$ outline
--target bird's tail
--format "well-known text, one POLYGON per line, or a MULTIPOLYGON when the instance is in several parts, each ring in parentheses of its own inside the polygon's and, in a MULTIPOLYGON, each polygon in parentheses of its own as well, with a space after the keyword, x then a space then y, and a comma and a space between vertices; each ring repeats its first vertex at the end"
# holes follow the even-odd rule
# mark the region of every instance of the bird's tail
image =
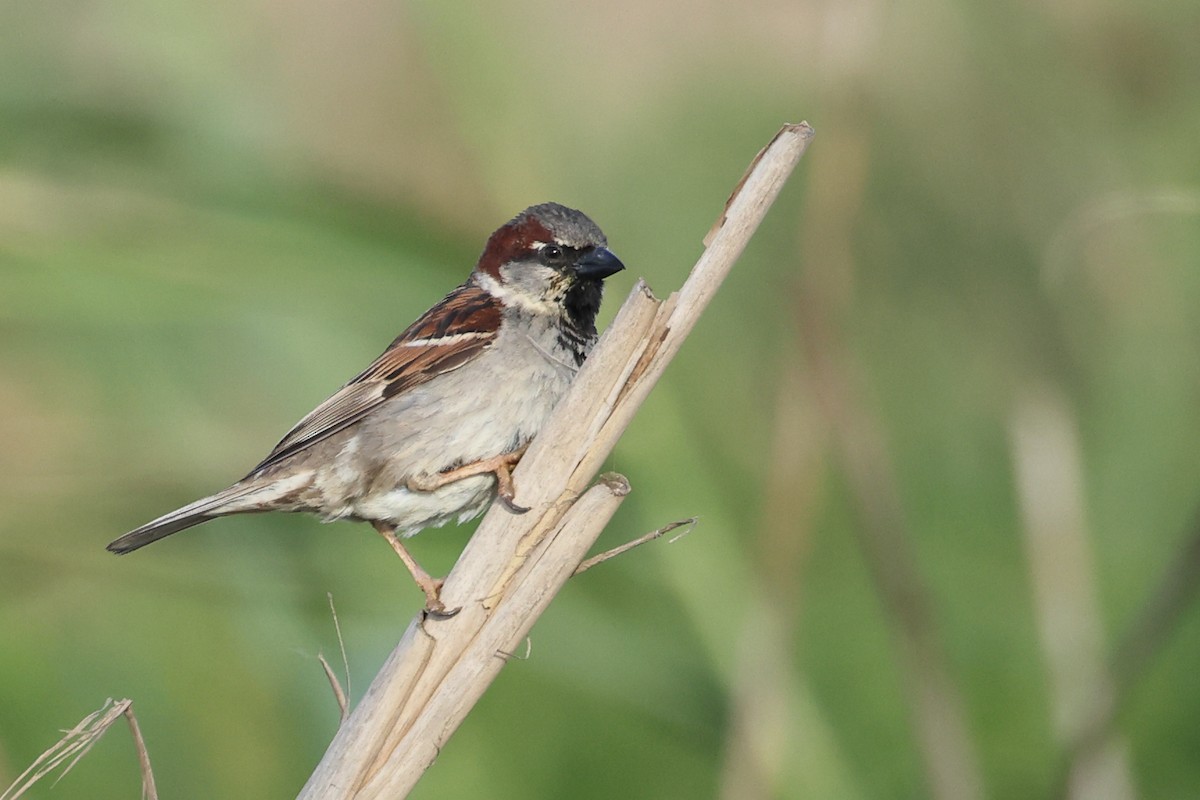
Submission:
POLYGON ((107 550, 117 554, 126 554, 170 535, 218 517, 254 510, 245 500, 261 488, 253 485, 235 484, 227 489, 184 506, 147 523, 121 536, 107 545, 107 550))

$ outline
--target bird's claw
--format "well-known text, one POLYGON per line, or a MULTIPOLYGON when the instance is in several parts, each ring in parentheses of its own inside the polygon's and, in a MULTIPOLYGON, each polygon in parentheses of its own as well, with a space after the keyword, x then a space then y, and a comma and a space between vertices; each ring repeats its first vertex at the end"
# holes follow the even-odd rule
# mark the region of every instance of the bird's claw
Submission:
POLYGON ((442 619, 449 619, 461 612, 462 606, 449 609, 446 608, 439 598, 431 598, 427 597, 424 613, 427 618, 442 619))
POLYGON ((499 493, 498 498, 507 510, 514 515, 522 515, 529 512, 531 508, 517 504, 511 494, 499 493))

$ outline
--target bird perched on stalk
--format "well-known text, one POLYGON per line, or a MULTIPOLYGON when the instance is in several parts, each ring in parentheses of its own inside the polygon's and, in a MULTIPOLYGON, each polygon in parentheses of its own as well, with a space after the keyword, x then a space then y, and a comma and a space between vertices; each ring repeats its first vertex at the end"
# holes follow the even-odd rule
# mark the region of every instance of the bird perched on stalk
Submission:
POLYGON ((471 276, 400 334, 376 360, 292 428, 259 465, 231 486, 144 524, 108 544, 108 550, 122 555, 182 530, 221 516, 266 511, 312 512, 325 521, 344 519, 370 522, 392 545, 425 595, 428 611, 448 614, 439 598, 441 584, 414 561, 400 540, 423 529, 476 517, 497 497, 515 514, 528 510, 516 505, 511 470, 564 394, 596 341, 595 317, 600 307, 604 279, 624 268, 599 228, 585 214, 553 202, 528 208, 492 234, 471 276))

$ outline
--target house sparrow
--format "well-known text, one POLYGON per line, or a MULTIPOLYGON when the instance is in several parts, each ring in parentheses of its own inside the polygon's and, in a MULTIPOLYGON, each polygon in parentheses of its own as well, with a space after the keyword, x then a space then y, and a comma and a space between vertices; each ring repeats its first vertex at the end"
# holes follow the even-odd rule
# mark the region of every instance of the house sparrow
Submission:
POLYGON ((423 591, 430 611, 446 613, 438 597, 441 584, 415 562, 399 540, 425 528, 476 517, 498 496, 514 514, 528 510, 515 505, 511 469, 565 393, 596 340, 595 317, 601 303, 603 279, 624 268, 591 218, 553 202, 528 208, 492 234, 472 275, 397 337, 371 365, 301 420, 248 475, 224 490, 166 514, 114 540, 106 549, 122 555, 179 531, 224 515, 269 511, 312 512, 325 521, 343 519, 369 521, 396 550, 423 591))

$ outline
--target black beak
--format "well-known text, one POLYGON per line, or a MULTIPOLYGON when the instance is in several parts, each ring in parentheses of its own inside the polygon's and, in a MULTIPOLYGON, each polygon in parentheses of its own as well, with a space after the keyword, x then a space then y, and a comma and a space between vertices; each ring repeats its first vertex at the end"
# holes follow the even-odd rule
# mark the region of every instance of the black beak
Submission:
POLYGON ((624 269, 623 263, 610 251, 604 247, 596 247, 576 261, 575 270, 577 277, 586 280, 602 280, 624 269))

